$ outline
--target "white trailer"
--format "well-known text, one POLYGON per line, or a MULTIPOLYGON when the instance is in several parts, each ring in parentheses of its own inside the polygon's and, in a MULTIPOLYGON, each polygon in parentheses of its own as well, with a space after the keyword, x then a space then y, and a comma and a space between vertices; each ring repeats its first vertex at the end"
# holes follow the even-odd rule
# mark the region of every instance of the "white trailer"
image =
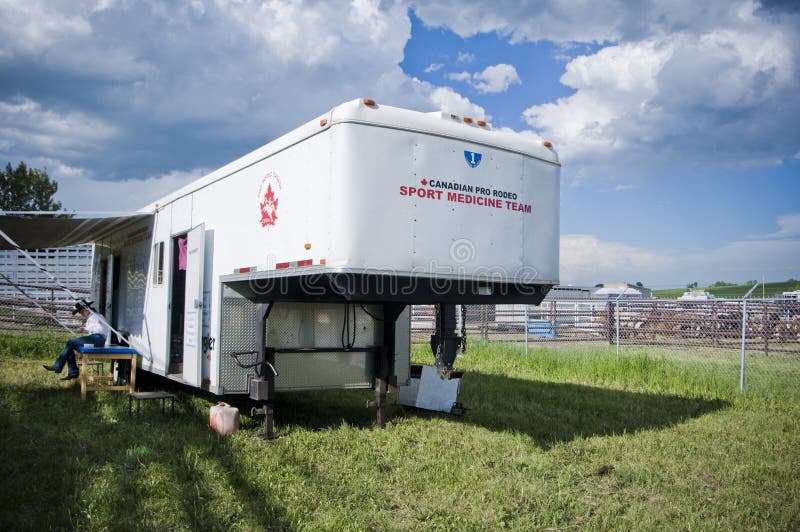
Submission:
MULTIPOLYGON (((366 99, 346 102, 281 137, 142 209, 137 217, 63 222, 64 228, 49 225, 50 245, 92 240, 96 245, 94 280, 96 298, 114 328, 128 331, 145 370, 218 394, 242 393, 266 402, 267 415, 274 391, 343 388, 375 388, 379 424, 383 424, 386 388, 409 380, 409 304, 455 304, 538 303, 558 280, 559 218, 559 160, 549 145, 537 145, 517 134, 493 130, 484 122, 442 113, 422 113, 380 105, 366 99)), ((41 229, 20 230, 20 218, 0 217, 0 229, 31 247, 40 247, 41 229)))

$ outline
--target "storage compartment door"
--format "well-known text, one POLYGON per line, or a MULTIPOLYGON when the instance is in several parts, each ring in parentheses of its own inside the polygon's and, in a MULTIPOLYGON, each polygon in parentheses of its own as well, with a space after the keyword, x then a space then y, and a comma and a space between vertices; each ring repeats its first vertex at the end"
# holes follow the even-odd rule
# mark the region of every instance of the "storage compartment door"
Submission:
POLYGON ((204 264, 204 246, 205 240, 204 225, 202 224, 190 230, 187 236, 186 279, 183 346, 183 379, 189 384, 200 387, 202 378, 202 323, 203 286, 204 264))

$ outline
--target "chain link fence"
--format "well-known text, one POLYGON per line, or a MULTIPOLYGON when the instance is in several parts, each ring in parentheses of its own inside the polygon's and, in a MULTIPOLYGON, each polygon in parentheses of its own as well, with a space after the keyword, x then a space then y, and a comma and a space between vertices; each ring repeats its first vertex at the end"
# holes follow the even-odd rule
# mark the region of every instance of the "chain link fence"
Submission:
MULTIPOLYGON (((583 346, 602 346, 616 351, 617 358, 639 353, 671 359, 682 364, 699 364, 735 381, 742 390, 755 387, 786 386, 796 389, 800 381, 800 301, 780 298, 695 301, 648 299, 572 299, 546 300, 540 305, 471 305, 467 307, 465 327, 469 340, 516 342, 528 349, 538 347, 579 349, 583 346)), ((29 334, 54 333, 79 332, 83 320, 71 314, 74 304, 60 289, 52 286, 13 284, 0 278, 0 333, 29 334)), ((435 306, 419 305, 412 308, 411 337, 413 343, 427 344, 434 330, 435 306)), ((90 297, 90 291, 72 288, 78 297, 90 297)))
MULTIPOLYGON (((688 366, 698 364, 737 384, 743 392, 748 385, 766 389, 773 387, 797 387, 800 382, 800 301, 784 299, 685 301, 676 300, 642 299, 566 299, 545 301, 540 306, 516 305, 485 305, 469 306, 466 315, 466 330, 470 339, 524 343, 526 352, 533 347, 578 348, 582 346, 606 346, 615 350, 617 357, 640 353, 669 359, 688 366)), ((434 306, 414 306, 412 313, 412 343, 427 343, 434 329, 434 306)))

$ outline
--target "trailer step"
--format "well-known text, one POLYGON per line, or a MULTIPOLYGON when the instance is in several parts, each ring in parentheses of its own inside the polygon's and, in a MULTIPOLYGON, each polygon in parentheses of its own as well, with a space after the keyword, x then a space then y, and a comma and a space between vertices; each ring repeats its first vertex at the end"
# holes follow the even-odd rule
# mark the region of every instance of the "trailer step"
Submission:
POLYGON ((165 402, 168 398, 171 404, 170 411, 170 416, 174 415, 174 394, 162 391, 154 391, 150 392, 133 392, 129 394, 129 415, 132 415, 132 405, 134 400, 136 400, 136 412, 138 416, 141 401, 154 400, 161 399, 161 407, 162 415, 165 415, 165 402))

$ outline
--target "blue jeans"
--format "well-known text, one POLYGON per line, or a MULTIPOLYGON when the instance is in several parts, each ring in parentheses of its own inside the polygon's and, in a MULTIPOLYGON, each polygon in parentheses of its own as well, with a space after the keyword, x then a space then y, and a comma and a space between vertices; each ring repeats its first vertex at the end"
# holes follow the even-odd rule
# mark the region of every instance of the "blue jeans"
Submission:
POLYGON ((61 353, 56 359, 53 365, 54 370, 57 374, 61 372, 65 363, 68 367, 68 376, 78 376, 79 371, 74 353, 74 349, 85 344, 91 344, 97 347, 104 347, 106 338, 101 334, 92 334, 85 336, 71 339, 67 341, 64 348, 61 353))

